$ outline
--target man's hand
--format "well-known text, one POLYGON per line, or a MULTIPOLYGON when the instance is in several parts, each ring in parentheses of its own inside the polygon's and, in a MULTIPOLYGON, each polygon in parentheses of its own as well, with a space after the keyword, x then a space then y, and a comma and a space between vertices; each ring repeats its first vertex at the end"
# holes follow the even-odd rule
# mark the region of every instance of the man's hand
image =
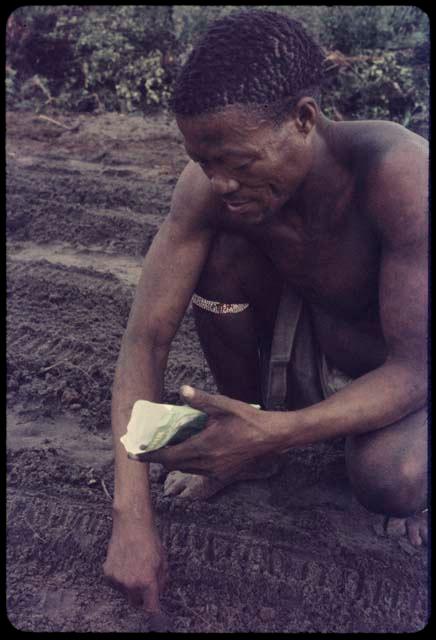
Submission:
POLYGON ((112 585, 127 595, 129 602, 134 606, 142 608, 148 616, 154 617, 161 612, 159 600, 167 580, 167 561, 165 552, 154 527, 137 522, 127 514, 114 514, 112 537, 110 541, 106 560, 103 566, 104 574, 112 585))
POLYGON ((170 446, 148 453, 141 454, 142 461, 162 463, 168 470, 178 470, 188 473, 205 475, 220 481, 226 481, 237 475, 251 462, 270 453, 274 453, 277 448, 273 441, 272 434, 266 422, 271 413, 262 412, 248 404, 222 395, 215 395, 187 386, 182 386, 180 392, 182 399, 192 407, 205 412, 209 416, 205 429, 199 434, 178 445, 170 446))

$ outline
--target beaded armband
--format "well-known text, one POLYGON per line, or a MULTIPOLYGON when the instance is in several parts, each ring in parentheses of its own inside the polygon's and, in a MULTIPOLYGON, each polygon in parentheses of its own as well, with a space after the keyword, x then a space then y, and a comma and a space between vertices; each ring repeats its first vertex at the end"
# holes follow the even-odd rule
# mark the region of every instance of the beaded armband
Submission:
POLYGON ((233 303, 226 303, 208 300, 202 297, 197 294, 193 294, 192 299, 192 303, 201 308, 210 312, 219 314, 223 314, 236 313, 241 312, 249 307, 249 303, 241 303, 237 304, 233 303))

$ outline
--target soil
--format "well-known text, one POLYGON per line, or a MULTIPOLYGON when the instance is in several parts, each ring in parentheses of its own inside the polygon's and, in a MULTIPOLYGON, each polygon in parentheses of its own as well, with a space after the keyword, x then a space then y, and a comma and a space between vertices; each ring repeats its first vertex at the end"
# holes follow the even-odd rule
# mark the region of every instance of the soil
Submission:
MULTIPOLYGON (((116 360, 143 258, 169 207, 172 189, 186 161, 181 137, 172 121, 163 116, 144 119, 115 114, 56 116, 57 125, 32 113, 7 113, 7 407, 7 606, 9 621, 18 629, 28 631, 129 632, 150 630, 149 622, 105 581, 101 572, 111 529, 111 497, 113 490, 113 461, 110 430, 110 394, 116 360)), ((367 512, 353 497, 346 476, 341 440, 293 450, 282 473, 268 480, 239 483, 206 502, 163 497, 164 469, 152 465, 152 494, 158 526, 169 557, 171 580, 162 601, 173 631, 210 632, 412 632, 424 628, 428 618, 427 549, 412 547, 405 538, 388 538, 384 532, 382 516, 367 512)), ((189 308, 171 349, 165 384, 164 402, 178 402, 178 387, 185 382, 210 391, 216 390, 195 333, 192 312, 189 308)))

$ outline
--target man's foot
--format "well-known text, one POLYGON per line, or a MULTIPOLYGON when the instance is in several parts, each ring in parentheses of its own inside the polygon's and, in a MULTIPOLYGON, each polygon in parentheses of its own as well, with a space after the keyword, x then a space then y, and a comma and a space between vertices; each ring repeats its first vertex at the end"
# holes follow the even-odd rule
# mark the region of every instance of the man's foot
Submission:
POLYGON ((410 543, 415 546, 427 545, 428 541, 428 512, 426 511, 407 518, 397 518, 389 517, 386 519, 385 528, 386 534, 390 537, 398 537, 407 536, 410 543))
POLYGON ((256 462, 236 476, 226 481, 219 481, 205 476, 185 473, 178 471, 173 471, 168 474, 164 484, 164 496, 177 496, 193 500, 194 499, 206 500, 216 494, 228 485, 239 481, 250 480, 266 479, 276 474, 281 470, 284 461, 280 458, 276 458, 256 462))
POLYGON ((176 496, 191 499, 200 499, 204 500, 209 498, 225 487, 227 483, 222 483, 205 476, 185 473, 176 470, 169 473, 164 484, 164 496, 176 496))

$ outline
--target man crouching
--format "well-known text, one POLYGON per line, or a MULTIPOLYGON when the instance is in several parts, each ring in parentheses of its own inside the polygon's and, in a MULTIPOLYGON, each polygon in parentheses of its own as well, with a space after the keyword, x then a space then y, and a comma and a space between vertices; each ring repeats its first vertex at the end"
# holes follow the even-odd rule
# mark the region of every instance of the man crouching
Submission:
POLYGON ((116 461, 113 531, 105 567, 106 576, 149 610, 157 609, 166 574, 166 561, 154 524, 148 487, 147 465, 128 460, 118 438, 125 433, 133 403, 140 398, 160 402, 169 347, 192 298, 200 340, 221 395, 183 387, 184 401, 210 415, 206 430, 183 443, 148 454, 148 459, 175 471, 167 477, 166 492, 189 497, 207 497, 232 481, 260 474, 290 449, 342 436, 346 439, 345 456, 351 484, 357 498, 368 510, 401 520, 413 545, 427 541, 427 351, 428 149, 426 140, 397 124, 383 121, 333 122, 323 115, 319 106, 324 55, 297 22, 271 11, 252 10, 227 16, 212 25, 192 53, 178 80, 172 104, 190 161, 176 184, 170 211, 147 254, 120 353, 113 391, 113 427, 116 461), (251 407, 250 403, 263 404, 263 412, 251 407))

